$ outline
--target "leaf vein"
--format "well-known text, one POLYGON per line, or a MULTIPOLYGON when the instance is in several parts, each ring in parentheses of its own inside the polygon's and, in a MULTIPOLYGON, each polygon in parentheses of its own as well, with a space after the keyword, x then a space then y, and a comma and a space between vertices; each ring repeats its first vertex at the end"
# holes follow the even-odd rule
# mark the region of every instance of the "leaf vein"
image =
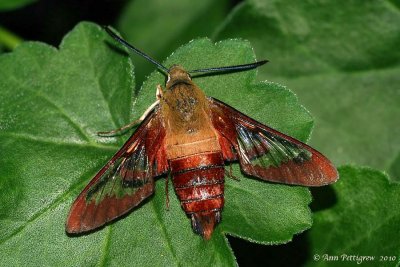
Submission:
MULTIPOLYGON (((72 127, 77 131, 80 136, 81 137, 87 141, 89 141, 89 137, 85 134, 84 130, 80 127, 80 125, 73 120, 65 110, 58 105, 56 104, 57 103, 41 91, 36 91, 29 89, 25 86, 22 86, 21 89, 32 93, 32 94, 37 96, 43 99, 54 108, 65 118, 67 122, 69 122, 72 127)), ((20 84, 18 80, 14 79, 14 83, 20 84)), ((12 76, 10 76, 14 78, 16 77, 12 76)))
POLYGON ((178 267, 180 264, 172 243, 170 238, 168 234, 165 226, 164 226, 162 218, 160 218, 160 216, 159 212, 156 208, 156 206, 155 201, 151 201, 153 209, 154 209, 156 218, 159 223, 163 235, 164 235, 166 242, 167 245, 171 253, 177 264, 178 267))
POLYGON ((0 240, 0 245, 4 244, 5 243, 9 240, 16 236, 20 233, 31 223, 46 213, 46 212, 51 210, 58 205, 62 204, 65 200, 69 196, 71 192, 75 191, 76 187, 77 188, 83 187, 81 186, 87 182, 83 181, 72 186, 59 196, 52 201, 47 207, 45 207, 37 212, 32 217, 25 221, 25 223, 18 227, 8 236, 7 236, 2 240, 0 240))
POLYGON ((109 253, 110 243, 111 238, 112 226, 110 225, 108 226, 107 227, 107 231, 105 237, 103 248, 103 254, 100 260, 99 265, 100 266, 108 266, 107 263, 107 257, 109 253))
POLYGON ((90 69, 92 70, 92 76, 93 80, 97 86, 100 90, 102 98, 109 111, 111 118, 111 119, 116 129, 118 124, 116 119, 111 109, 111 107, 109 102, 105 94, 105 89, 100 80, 100 76, 97 74, 95 66, 97 65, 92 61, 96 58, 90 55, 90 48, 89 50, 90 44, 89 36, 88 33, 85 37, 87 44, 85 47, 87 47, 86 52, 89 64, 91 65, 90 69))
POLYGON ((119 149, 120 147, 118 146, 104 145, 92 142, 88 143, 77 143, 79 142, 73 143, 61 142, 55 139, 50 139, 42 138, 35 136, 27 134, 23 134, 10 132, 4 133, 5 132, 0 132, 0 136, 6 137, 10 137, 27 140, 28 141, 34 141, 36 142, 48 144, 62 146, 74 146, 103 149, 108 150, 112 150, 114 151, 119 149))

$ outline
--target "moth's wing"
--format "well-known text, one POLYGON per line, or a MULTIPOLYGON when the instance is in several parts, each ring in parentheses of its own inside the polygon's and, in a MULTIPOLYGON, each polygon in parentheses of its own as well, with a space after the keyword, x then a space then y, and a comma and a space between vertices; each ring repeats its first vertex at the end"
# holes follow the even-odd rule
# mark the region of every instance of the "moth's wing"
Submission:
POLYGON ((110 221, 126 213, 140 203, 154 192, 154 177, 161 175, 167 172, 168 168, 163 144, 165 135, 165 129, 157 109, 146 118, 135 132, 122 147, 112 158, 95 176, 80 194, 73 204, 66 222, 66 231, 69 233, 79 233, 91 230, 101 226, 110 221))
POLYGON ((268 181, 309 186, 319 186, 329 184, 335 182, 338 178, 337 170, 329 160, 319 152, 307 145, 293 138, 266 126, 252 119, 231 107, 213 98, 208 98, 213 125, 217 131, 219 136, 219 140, 225 160, 230 161, 239 160, 242 171, 247 174, 268 181))

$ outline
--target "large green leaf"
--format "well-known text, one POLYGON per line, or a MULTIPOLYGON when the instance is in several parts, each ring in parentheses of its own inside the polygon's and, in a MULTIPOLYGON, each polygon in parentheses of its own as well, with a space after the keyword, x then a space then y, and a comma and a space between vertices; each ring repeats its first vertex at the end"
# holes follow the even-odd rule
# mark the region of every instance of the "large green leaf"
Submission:
POLYGON ((250 40, 255 49, 258 58, 265 58, 271 61, 270 66, 260 70, 260 77, 287 85, 297 93, 300 99, 315 117, 316 123, 311 145, 322 151, 337 164, 354 163, 371 166, 387 171, 400 151, 400 125, 396 120, 400 115, 400 63, 400 13, 398 7, 387 1, 364 1, 360 0, 342 1, 277 1, 249 0, 239 4, 215 34, 215 39, 223 39, 231 37, 241 37, 250 40))
MULTIPOLYGON (((228 13, 229 7, 229 0, 221 0, 217 1, 211 0, 196 1, 178 0, 173 1, 153 0, 135 0, 129 1, 118 21, 118 28, 126 39, 137 47, 144 49, 149 54, 160 61, 164 59, 182 44, 196 38, 210 36, 214 30, 225 18, 228 13)), ((145 76, 149 74, 153 68, 143 59, 135 57, 136 76, 140 86, 145 76)))
POLYGON ((315 226, 308 232, 311 248, 310 255, 312 256, 307 266, 355 266, 369 263, 372 266, 397 266, 400 262, 400 234, 399 230, 400 220, 400 212, 398 208, 400 201, 400 185, 396 183, 391 183, 386 175, 378 171, 367 168, 359 168, 346 166, 339 169, 341 179, 332 186, 336 200, 332 207, 315 213, 314 218, 315 226), (361 256, 375 257, 362 260, 361 256))
MULTIPOLYGON (((235 164, 234 173, 241 181, 226 179, 226 205, 222 215, 222 222, 216 229, 211 240, 206 242, 191 230, 190 222, 181 209, 171 187, 170 191, 171 206, 168 212, 165 206, 165 179, 157 181, 155 195, 129 215, 93 233, 77 237, 66 236, 64 224, 71 203, 95 173, 116 151, 127 136, 116 138, 101 138, 96 135, 97 131, 113 129, 137 118, 155 99, 156 83, 164 84, 165 78, 159 71, 152 74, 135 100, 131 97, 134 86, 133 69, 128 57, 97 25, 82 23, 66 36, 58 50, 45 44, 30 42, 19 46, 13 53, 3 54, 0 59, 0 184, 0 266, 77 266, 100 265, 123 266, 135 264, 139 266, 192 265, 208 266, 213 265, 235 265, 234 257, 224 235, 230 234, 265 244, 288 242, 293 235, 310 227, 311 221, 308 205, 311 199, 307 188, 266 183, 242 176, 235 164)), ((265 82, 255 82, 256 70, 246 72, 199 77, 194 80, 207 94, 221 99, 254 117, 278 129, 303 140, 307 139, 312 127, 311 117, 298 103, 296 97, 288 90, 279 85, 265 82)), ((168 66, 177 62, 189 69, 251 62, 255 59, 252 49, 248 42, 236 40, 225 41, 215 44, 206 39, 199 39, 180 48, 164 63, 168 66)))

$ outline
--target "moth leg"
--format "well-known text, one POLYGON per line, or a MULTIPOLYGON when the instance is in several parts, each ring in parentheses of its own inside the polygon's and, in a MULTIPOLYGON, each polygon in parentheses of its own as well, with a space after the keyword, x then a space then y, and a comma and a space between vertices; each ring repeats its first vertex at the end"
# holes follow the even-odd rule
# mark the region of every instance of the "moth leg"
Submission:
POLYGON ((159 100, 156 100, 143 114, 140 118, 120 128, 114 130, 101 132, 97 132, 97 135, 102 136, 113 136, 120 132, 122 132, 134 127, 141 123, 154 108, 155 106, 159 104, 159 100))
POLYGON ((240 181, 240 178, 237 177, 233 175, 233 173, 232 164, 229 164, 229 170, 228 172, 225 168, 225 172, 228 177, 234 180, 239 181, 240 181))

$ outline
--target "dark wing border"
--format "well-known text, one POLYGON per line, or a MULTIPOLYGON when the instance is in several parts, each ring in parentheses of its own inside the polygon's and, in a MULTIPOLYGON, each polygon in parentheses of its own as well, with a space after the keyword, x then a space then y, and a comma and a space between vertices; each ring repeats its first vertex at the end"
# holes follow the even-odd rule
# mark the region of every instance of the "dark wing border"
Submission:
POLYGON ((217 131, 219 136, 219 141, 224 155, 224 159, 228 161, 239 160, 243 172, 249 175, 257 177, 264 180, 282 183, 309 186, 321 186, 335 182, 338 178, 338 173, 336 169, 333 165, 326 157, 316 150, 302 142, 269 127, 247 116, 230 106, 214 98, 208 97, 213 125, 217 131), (260 164, 263 160, 269 164, 260 164))
POLYGON ((154 177, 164 174, 168 171, 168 167, 163 146, 165 131, 160 117, 158 106, 149 114, 132 135, 115 155, 108 161, 83 190, 72 205, 66 223, 66 231, 69 233, 80 233, 92 230, 99 227, 112 220, 128 212, 139 204, 154 192, 154 177))

